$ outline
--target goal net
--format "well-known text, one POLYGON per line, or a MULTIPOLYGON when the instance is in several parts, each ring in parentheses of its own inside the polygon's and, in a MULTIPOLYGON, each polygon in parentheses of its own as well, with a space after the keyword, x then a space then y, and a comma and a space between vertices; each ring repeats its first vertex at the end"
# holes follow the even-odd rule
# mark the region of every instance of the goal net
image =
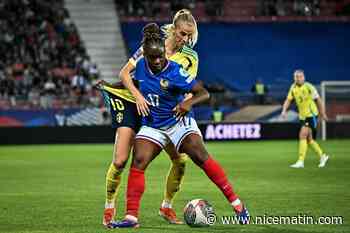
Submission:
MULTIPOLYGON (((323 81, 321 84, 321 96, 323 100, 327 115, 329 119, 329 122, 350 122, 350 81, 323 81)), ((327 137, 327 123, 324 121, 322 121, 321 128, 322 139, 325 140, 327 137)))

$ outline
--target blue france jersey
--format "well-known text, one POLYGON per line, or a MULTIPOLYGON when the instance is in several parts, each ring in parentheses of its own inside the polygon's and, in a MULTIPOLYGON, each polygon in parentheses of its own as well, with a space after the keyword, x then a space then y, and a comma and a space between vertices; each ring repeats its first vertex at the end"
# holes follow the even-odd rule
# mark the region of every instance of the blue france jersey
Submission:
POLYGON ((177 104, 183 101, 185 93, 189 93, 197 82, 197 81, 190 77, 188 73, 177 63, 169 61, 166 67, 163 71, 155 75, 150 70, 144 58, 142 58, 136 63, 135 75, 135 79, 139 81, 139 90, 147 100, 151 103, 149 116, 142 118, 142 125, 148 125, 146 126, 161 129, 170 127, 177 123, 173 109, 177 104))

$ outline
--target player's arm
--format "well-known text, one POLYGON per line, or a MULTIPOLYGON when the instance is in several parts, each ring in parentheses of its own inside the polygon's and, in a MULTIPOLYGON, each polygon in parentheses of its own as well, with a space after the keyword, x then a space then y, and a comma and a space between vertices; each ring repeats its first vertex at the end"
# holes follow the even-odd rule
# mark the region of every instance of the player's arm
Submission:
POLYGON ((283 104, 281 115, 284 118, 288 117, 287 116, 287 111, 291 104, 294 98, 293 91, 292 93, 293 89, 294 86, 292 85, 289 90, 288 94, 283 104))
POLYGON ((313 85, 309 84, 308 83, 308 87, 310 91, 312 99, 316 102, 317 107, 319 111, 320 117, 324 120, 328 120, 325 110, 325 108, 322 100, 317 90, 313 85))
POLYGON ((325 107, 321 98, 322 97, 317 96, 319 97, 315 99, 316 103, 317 106, 320 113, 321 118, 326 121, 328 120, 328 118, 325 111, 325 107))
POLYGON ((284 102, 282 109, 281 116, 284 118, 288 117, 287 116, 287 111, 290 106, 290 105, 292 101, 293 100, 288 99, 287 97, 286 100, 284 102))
POLYGON ((122 82, 125 87, 130 91, 135 98, 136 102, 137 109, 139 114, 143 116, 147 116, 149 113, 149 109, 147 100, 145 99, 134 83, 132 77, 131 78, 130 72, 135 69, 135 65, 131 63, 133 62, 128 61, 128 62, 121 70, 119 74, 122 82))
POLYGON ((203 86, 200 82, 196 82, 196 84, 192 87, 191 91, 192 95, 192 98, 187 99, 176 106, 174 110, 176 112, 176 116, 179 117, 186 115, 191 109, 193 105, 197 104, 209 99, 210 96, 209 93, 203 86))
POLYGON ((192 98, 187 101, 192 105, 190 106, 192 106, 196 104, 200 103, 209 99, 210 96, 209 93, 200 82, 197 82, 193 87, 191 91, 192 95, 193 94, 192 98))
MULTIPOLYGON (((125 89, 125 87, 122 82, 123 81, 119 81, 114 83, 110 83, 102 79, 103 80, 99 80, 92 86, 95 88, 102 90, 103 88, 103 86, 109 87, 115 89, 125 89)), ((137 80, 133 80, 134 84, 137 86, 138 84, 137 80)))
POLYGON ((99 80, 92 86, 94 87, 101 90, 103 89, 103 86, 105 86, 116 89, 124 89, 124 86, 121 81, 117 82, 116 82, 112 84, 102 79, 100 80, 99 80))

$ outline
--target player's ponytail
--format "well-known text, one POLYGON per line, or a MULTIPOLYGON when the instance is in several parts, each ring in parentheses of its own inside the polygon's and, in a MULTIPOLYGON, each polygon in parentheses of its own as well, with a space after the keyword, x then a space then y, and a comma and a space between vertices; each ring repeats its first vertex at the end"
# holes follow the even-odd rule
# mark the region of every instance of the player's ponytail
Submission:
POLYGON ((163 40, 161 36, 161 31, 159 27, 156 23, 148 23, 143 29, 143 34, 142 45, 145 46, 150 46, 150 45, 155 43, 158 44, 162 44, 163 42, 163 40))
POLYGON ((181 22, 183 22, 191 24, 194 26, 194 32, 190 40, 188 45, 193 48, 197 42, 198 38, 198 31, 197 24, 195 19, 189 10, 185 9, 182 9, 177 12, 174 17, 173 20, 172 24, 167 24, 163 26, 162 27, 162 31, 165 35, 166 38, 174 38, 175 34, 175 27, 181 22))

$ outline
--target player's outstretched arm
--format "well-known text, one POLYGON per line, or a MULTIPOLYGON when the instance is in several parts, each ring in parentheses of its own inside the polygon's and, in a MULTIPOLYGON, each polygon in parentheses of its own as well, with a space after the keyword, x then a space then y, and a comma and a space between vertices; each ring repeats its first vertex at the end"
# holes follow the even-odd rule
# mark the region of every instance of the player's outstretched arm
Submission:
POLYGON ((148 108, 149 103, 147 101, 143 96, 139 90, 138 90, 133 82, 131 75, 130 77, 130 72, 136 67, 129 61, 121 70, 119 74, 123 84, 132 94, 135 97, 137 109, 139 114, 143 116, 147 116, 149 113, 149 106, 148 108))
POLYGON ((208 91, 204 88, 202 84, 198 83, 196 83, 193 87, 191 91, 192 95, 193 94, 192 98, 187 99, 176 106, 174 110, 176 112, 176 116, 179 117, 186 115, 191 109, 193 105, 197 104, 206 100, 209 99, 210 96, 208 91))
POLYGON ((326 121, 328 120, 328 118, 325 111, 325 107, 321 98, 322 97, 318 97, 317 99, 316 97, 316 102, 318 109, 320 113, 321 118, 326 121))
POLYGON ((101 90, 103 89, 103 86, 109 85, 109 83, 102 79, 100 79, 92 83, 92 87, 96 89, 101 90))
POLYGON ((287 97, 285 101, 286 102, 284 102, 281 114, 282 117, 285 118, 287 117, 287 111, 291 103, 291 99, 290 101, 287 97))
POLYGON ((122 82, 121 81, 113 83, 110 83, 102 79, 98 80, 93 84, 94 89, 95 88, 101 90, 103 89, 103 86, 112 87, 110 88, 119 89, 125 89, 125 88, 122 82))
POLYGON ((197 82, 193 87, 191 91, 192 95, 193 94, 192 98, 187 101, 191 101, 191 104, 194 105, 207 100, 210 98, 209 92, 207 91, 201 83, 197 82))

